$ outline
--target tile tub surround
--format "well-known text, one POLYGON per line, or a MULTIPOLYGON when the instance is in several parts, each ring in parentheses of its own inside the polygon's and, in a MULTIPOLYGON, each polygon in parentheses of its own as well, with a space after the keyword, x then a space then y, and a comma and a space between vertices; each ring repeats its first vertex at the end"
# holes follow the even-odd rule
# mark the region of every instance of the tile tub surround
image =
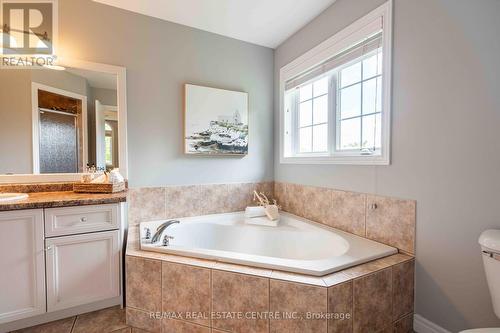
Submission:
POLYGON ((178 218, 220 213, 224 213, 242 211, 248 206, 255 205, 253 201, 253 191, 264 192, 269 198, 274 197, 274 182, 259 182, 257 183, 243 183, 221 184, 198 185, 134 188, 129 188, 129 225, 135 225, 143 221, 147 221, 161 219, 178 218))
POLYGON ((368 194, 358 193, 289 183, 275 182, 274 195, 284 211, 345 231, 395 247, 406 253, 415 254, 415 249, 416 202, 412 200, 404 200, 368 194))
POLYGON ((413 313, 414 257, 402 254, 398 254, 357 266, 319 278, 197 259, 142 251, 132 247, 127 250, 126 263, 127 271, 134 269, 133 277, 126 280, 127 307, 127 325, 150 332, 242 332, 295 332, 299 333, 370 332, 411 332, 411 317, 413 313), (285 313, 294 314, 292 318, 241 317, 237 314, 225 316, 221 313, 285 313), (343 318, 307 318, 307 312, 335 314, 343 318), (175 313, 174 319, 164 315, 175 313))

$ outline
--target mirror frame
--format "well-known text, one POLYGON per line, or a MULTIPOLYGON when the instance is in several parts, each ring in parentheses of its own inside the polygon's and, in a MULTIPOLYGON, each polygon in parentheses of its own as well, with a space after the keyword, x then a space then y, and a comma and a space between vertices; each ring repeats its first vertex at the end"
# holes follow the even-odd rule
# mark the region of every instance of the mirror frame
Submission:
MULTIPOLYGON (((116 75, 117 79, 117 95, 118 121, 119 163, 119 170, 125 179, 128 179, 128 162, 127 125, 127 102, 126 69, 125 67, 73 59, 59 58, 58 65, 93 71, 101 72, 116 75)), ((80 181, 82 173, 68 173, 66 174, 58 173, 52 174, 22 174, 0 175, 0 184, 13 183, 33 183, 56 182, 71 182, 80 181)))

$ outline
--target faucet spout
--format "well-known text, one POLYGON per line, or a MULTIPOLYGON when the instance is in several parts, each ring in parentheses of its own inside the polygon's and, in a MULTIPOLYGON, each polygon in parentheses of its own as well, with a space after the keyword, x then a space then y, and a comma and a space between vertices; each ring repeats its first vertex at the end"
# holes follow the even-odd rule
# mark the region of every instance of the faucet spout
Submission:
POLYGON ((166 228, 173 224, 177 224, 181 222, 177 220, 168 220, 170 221, 163 222, 157 229, 151 240, 151 244, 154 244, 158 242, 162 234, 166 228))

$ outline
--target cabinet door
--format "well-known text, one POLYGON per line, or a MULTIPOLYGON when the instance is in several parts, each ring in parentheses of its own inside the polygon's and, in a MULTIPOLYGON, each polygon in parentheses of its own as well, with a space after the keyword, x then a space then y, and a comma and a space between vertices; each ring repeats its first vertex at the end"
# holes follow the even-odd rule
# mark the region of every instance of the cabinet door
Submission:
POLYGON ((44 237, 43 222, 43 210, 24 210, 4 212, 0 212, 0 324, 45 313, 45 270, 43 241, 44 237))
POLYGON ((49 312, 120 296, 120 276, 119 272, 120 262, 119 231, 110 231, 46 239, 47 291, 47 311, 49 312))

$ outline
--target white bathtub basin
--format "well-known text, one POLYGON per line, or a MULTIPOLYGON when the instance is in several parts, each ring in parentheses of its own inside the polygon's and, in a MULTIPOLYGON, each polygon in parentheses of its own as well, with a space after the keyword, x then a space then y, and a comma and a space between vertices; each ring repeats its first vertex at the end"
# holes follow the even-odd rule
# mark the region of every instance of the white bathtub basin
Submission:
POLYGON ((28 198, 28 195, 24 193, 0 193, 0 203, 5 202, 9 202, 23 200, 28 198))
POLYGON ((178 219, 180 223, 169 226, 162 234, 174 237, 170 242, 170 246, 163 246, 161 240, 156 244, 151 244, 149 240, 144 239, 146 228, 150 228, 152 235, 163 221, 144 222, 140 224, 141 244, 142 250, 159 252, 213 260, 312 275, 321 276, 356 265, 396 253, 398 249, 345 232, 318 224, 287 213, 283 213, 278 227, 273 227, 250 225, 244 224, 244 212, 238 213, 220 214, 178 219))

